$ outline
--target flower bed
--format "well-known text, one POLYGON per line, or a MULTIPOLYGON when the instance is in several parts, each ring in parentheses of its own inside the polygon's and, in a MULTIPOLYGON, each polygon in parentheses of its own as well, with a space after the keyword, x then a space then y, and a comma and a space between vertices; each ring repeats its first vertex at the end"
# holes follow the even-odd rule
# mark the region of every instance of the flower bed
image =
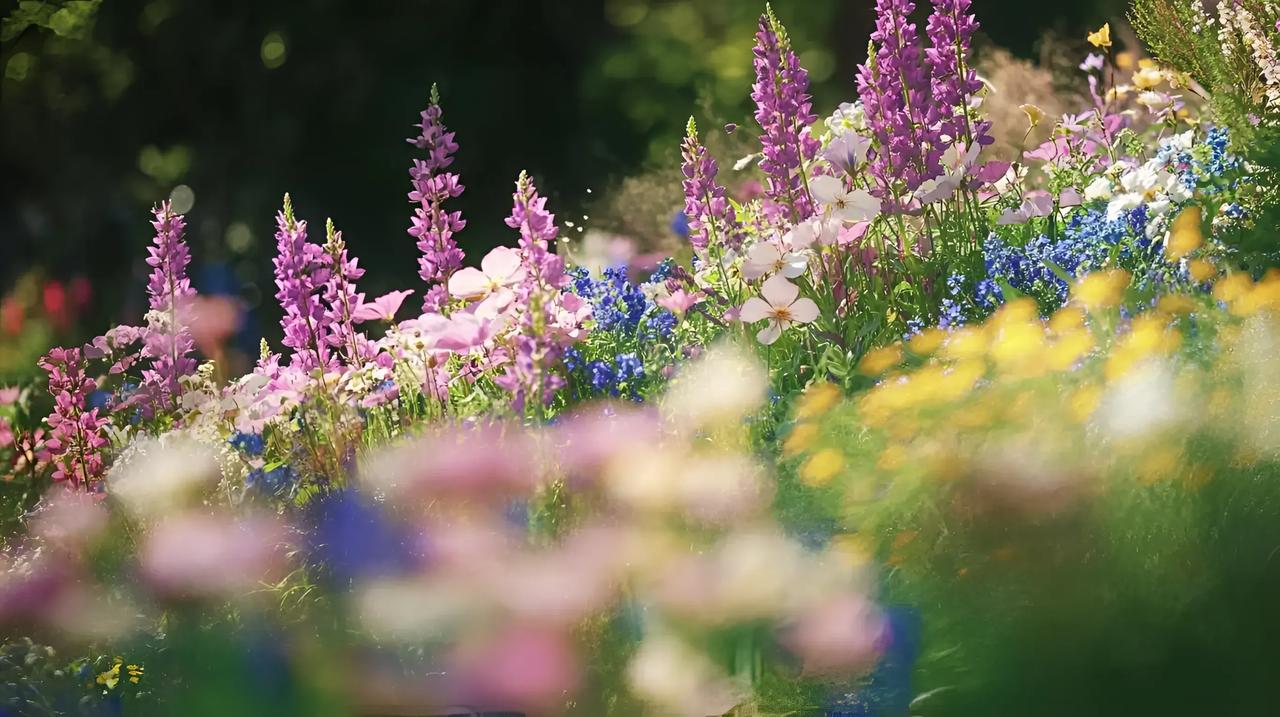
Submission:
POLYGON ((81 345, 52 348, 37 362, 46 379, 0 393, 0 457, 7 461, 15 530, 4 543, 0 617, 15 638, 0 650, 7 706, 22 714, 447 714, 517 710, 523 714, 896 714, 1265 712, 1279 619, 1270 599, 1280 584, 1280 498, 1276 493, 1280 271, 1255 236, 1273 229, 1265 139, 1274 122, 1274 7, 1260 2, 1224 3, 1213 18, 1196 2, 1141 0, 1134 19, 1165 63, 1115 51, 1109 24, 1089 36, 1088 105, 1057 119, 1024 104, 1029 130, 1053 126, 1047 140, 1001 157, 983 109, 995 92, 975 72, 969 47, 978 25, 967 0, 933 0, 926 25, 912 24, 910 0, 878 0, 870 57, 857 76, 857 98, 819 122, 795 48, 772 9, 760 16, 753 57, 760 150, 724 171, 691 117, 681 150, 687 251, 651 264, 590 269, 566 263, 562 230, 530 175, 515 179, 508 245, 468 260, 456 241, 468 222, 450 204, 465 191, 451 164, 460 147, 435 90, 412 139, 410 234, 420 250, 418 285, 373 298, 360 291, 359 240, 347 241, 331 219, 320 233, 286 194, 275 224, 280 335, 243 375, 228 375, 215 349, 230 317, 191 288, 185 218, 165 202, 154 208, 147 314, 81 345), (1160 16, 1215 26, 1232 69, 1170 47, 1160 16), (1255 90, 1224 82, 1228 68, 1256 82, 1255 90), (759 178, 759 194, 743 192, 741 176, 759 178))

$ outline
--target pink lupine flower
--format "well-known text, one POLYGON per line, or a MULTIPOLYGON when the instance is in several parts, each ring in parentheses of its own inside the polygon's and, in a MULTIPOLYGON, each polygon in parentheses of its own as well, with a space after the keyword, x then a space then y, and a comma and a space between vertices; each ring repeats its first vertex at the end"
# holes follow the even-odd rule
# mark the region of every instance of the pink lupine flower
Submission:
POLYGON ((38 365, 49 374, 48 391, 54 398, 54 411, 44 420, 51 430, 45 444, 54 465, 53 481, 68 481, 68 485, 95 492, 100 488, 105 471, 105 462, 102 454, 108 443, 104 429, 108 420, 98 416, 98 409, 86 410, 87 397, 97 388, 97 383, 85 374, 82 352, 78 349, 55 348, 39 360, 38 365))
POLYGON ((804 185, 805 166, 816 158, 821 143, 807 129, 818 119, 812 111, 808 73, 801 65, 785 29, 774 15, 770 7, 760 16, 753 55, 755 79, 752 89, 752 99, 756 106, 755 117, 762 130, 761 141, 763 158, 759 165, 768 177, 765 190, 768 200, 766 211, 772 215, 784 215, 793 221, 805 219, 813 213, 812 201, 804 185))
POLYGON ((364 301, 364 294, 356 291, 356 282, 366 273, 358 265, 358 259, 348 258, 347 248, 340 231, 335 229, 331 219, 326 224, 327 241, 324 247, 323 265, 327 270, 322 292, 324 303, 325 334, 322 338, 329 346, 344 352, 348 365, 359 366, 372 355, 373 350, 366 336, 354 328, 354 313, 364 301))
POLYGON ((479 269, 468 267, 460 269, 451 276, 448 283, 449 292, 452 296, 470 301, 484 299, 491 296, 498 296, 502 305, 509 303, 514 297, 514 289, 524 279, 525 273, 520 252, 509 247, 496 247, 483 258, 479 269))
POLYGON ((453 162, 453 154, 458 149, 453 132, 448 132, 443 124, 438 89, 433 84, 429 106, 421 113, 420 134, 406 141, 428 152, 427 160, 414 160, 414 166, 410 171, 413 187, 408 199, 418 205, 408 233, 418 239, 417 246, 422 254, 419 260, 419 277, 429 285, 422 307, 423 313, 442 310, 446 302, 448 280, 461 265, 465 256, 453 236, 467 226, 459 211, 445 211, 444 202, 462 195, 464 189, 456 173, 445 171, 453 162))
POLYGON ((393 322, 395 315, 399 310, 406 298, 414 293, 412 290, 404 290, 390 292, 370 302, 363 303, 352 313, 352 321, 356 323, 378 320, 378 321, 393 322))
POLYGON ((196 360, 190 356, 194 348, 194 341, 187 325, 191 302, 196 294, 186 273, 191 257, 184 238, 185 221, 182 215, 174 213, 168 201, 153 210, 156 235, 146 261, 152 268, 147 287, 150 311, 144 339, 143 356, 150 359, 150 367, 142 371, 142 387, 148 398, 146 405, 149 411, 178 405, 182 391, 181 378, 195 372, 196 360))
POLYGON ((284 206, 277 216, 277 255, 273 260, 277 297, 283 311, 281 323, 284 334, 283 344, 294 351, 290 363, 305 371, 331 367, 334 362, 325 338, 329 321, 320 300, 320 294, 328 277, 324 252, 321 246, 307 241, 307 222, 294 217, 291 199, 285 194, 284 206))
POLYGON ((741 244, 742 232, 732 205, 728 201, 725 187, 717 182, 718 164, 704 145, 700 141, 694 119, 690 117, 686 129, 686 136, 681 146, 683 179, 682 184, 685 196, 684 212, 689 224, 689 239, 696 252, 702 253, 706 251, 713 236, 728 248, 736 248, 741 244))
POLYGON ((768 322, 766 327, 757 333, 757 338, 762 344, 769 345, 775 342, 792 324, 812 322, 819 316, 819 309, 811 299, 799 297, 799 288, 781 275, 775 275, 764 282, 761 288, 761 296, 748 299, 742 306, 739 315, 739 321, 749 324, 764 320, 768 322))

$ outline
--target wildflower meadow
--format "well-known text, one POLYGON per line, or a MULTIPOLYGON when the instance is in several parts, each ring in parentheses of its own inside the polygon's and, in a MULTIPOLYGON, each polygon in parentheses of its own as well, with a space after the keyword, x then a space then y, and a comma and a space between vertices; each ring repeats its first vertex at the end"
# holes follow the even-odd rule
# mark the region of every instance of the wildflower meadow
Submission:
POLYGON ((91 288, 31 273, 7 292, 0 307, 0 715, 639 715, 834 716, 1277 714, 1280 623, 1280 279, 1280 7, 1269 0, 1134 0, 1126 17, 1098 18, 1054 90, 1066 109, 1050 111, 998 84, 979 61, 982 0, 874 0, 874 32, 846 41, 867 54, 838 106, 818 106, 786 16, 765 4, 739 61, 753 115, 728 127, 698 106, 662 107, 687 119, 684 140, 670 150, 669 246, 593 238, 532 172, 511 176, 506 216, 463 216, 468 145, 504 140, 450 120, 450 91, 422 80, 424 104, 408 137, 385 137, 402 151, 405 235, 390 239, 343 234, 343 218, 279 189, 279 210, 259 223, 271 233, 270 331, 246 363, 226 349, 241 319, 231 301, 197 290, 199 213, 165 191, 136 223, 154 236, 132 318, 116 326, 82 326, 91 288), (385 293, 360 262, 392 240, 414 247, 416 279, 385 293), (506 243, 472 253, 463 240, 476 224, 500 226, 506 243))

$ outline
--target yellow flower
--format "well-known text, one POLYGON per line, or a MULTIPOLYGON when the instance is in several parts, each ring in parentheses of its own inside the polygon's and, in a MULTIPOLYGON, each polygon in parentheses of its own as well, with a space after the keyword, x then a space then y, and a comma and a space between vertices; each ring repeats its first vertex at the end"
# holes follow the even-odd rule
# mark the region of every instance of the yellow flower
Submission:
POLYGON ((812 423, 802 423, 795 425, 785 440, 783 446, 783 453, 788 457, 793 457, 807 451, 815 442, 819 434, 819 429, 817 425, 812 423))
POLYGON ((1191 206, 1180 212, 1173 222, 1168 241, 1165 248, 1165 257, 1172 262, 1178 262, 1203 244, 1203 236, 1201 228, 1202 215, 1199 206, 1191 206))
POLYGON ((939 348, 946 337, 946 333, 940 329, 934 328, 928 328, 923 330, 910 339, 908 343, 908 347, 913 353, 919 356, 927 356, 931 354, 939 348))
POLYGON ((1090 417, 1100 404, 1102 396, 1102 389, 1097 386, 1086 385, 1075 391, 1069 398, 1069 406, 1071 418, 1078 423, 1082 423, 1090 417))
POLYGON ((1140 90, 1149 90, 1154 88, 1166 80, 1166 74, 1152 61, 1145 58, 1139 61, 1140 69, 1133 74, 1132 81, 1135 86, 1140 90))
POLYGON ((859 364, 859 370, 869 376, 880 375, 890 368, 897 365, 901 360, 901 346, 897 344, 872 350, 865 355, 859 364))
POLYGON ((795 411, 796 418, 802 420, 815 418, 824 414, 836 405, 842 397, 842 393, 839 387, 829 382, 824 381, 809 386, 798 401, 795 411))
POLYGON ((805 484, 815 487, 823 486, 830 482, 844 468, 844 460, 842 454, 835 450, 828 448, 820 451, 811 457, 803 466, 801 470, 801 479, 805 484))
POLYGON ((988 348, 988 337, 984 328, 966 327, 954 332, 949 336, 942 350, 943 355, 949 358, 957 360, 980 358, 984 356, 988 348))
POLYGON ((1088 274, 1076 283, 1072 290, 1072 298, 1081 305, 1090 310, 1111 307, 1119 303, 1130 281, 1130 275, 1125 271, 1119 269, 1088 274))
POLYGON ((1188 264, 1188 271, 1190 275, 1196 282, 1203 283, 1213 279, 1217 274, 1217 270, 1213 263, 1205 259, 1198 258, 1191 260, 1188 264))
POLYGON ((891 444, 884 449, 878 459, 876 465, 880 470, 887 471, 894 471, 898 469, 906 462, 907 454, 905 448, 899 444, 891 444))
POLYGON ((1052 370, 1059 371, 1065 371, 1070 369, 1093 349, 1094 343, 1092 335, 1084 331, 1074 331, 1062 335, 1051 347, 1047 355, 1047 363, 1052 370))
POLYGON ((851 567, 859 567, 870 563, 875 554, 874 544, 870 538, 861 534, 842 534, 833 537, 830 543, 830 551, 851 567))
POLYGON ((97 675, 96 680, 97 684, 105 686, 108 690, 113 689, 118 684, 120 676, 121 662, 116 662, 112 669, 97 675))
POLYGON ((1083 328, 1085 324, 1085 314, 1077 307, 1068 306, 1060 309, 1051 316, 1048 324, 1051 331, 1056 334, 1061 335, 1083 328))
POLYGON ((1110 34, 1110 27, 1108 22, 1096 31, 1089 34, 1087 39, 1093 46, 1101 48, 1109 48, 1112 44, 1110 34))
POLYGON ((1036 127, 1043 121, 1046 115, 1042 109, 1033 104, 1021 104, 1020 109, 1027 117, 1031 127, 1036 127))
POLYGON ((1156 307, 1159 312, 1172 315, 1183 315, 1188 314, 1195 310, 1196 306, 1195 302, 1189 297, 1184 294, 1166 294, 1159 299, 1156 307))

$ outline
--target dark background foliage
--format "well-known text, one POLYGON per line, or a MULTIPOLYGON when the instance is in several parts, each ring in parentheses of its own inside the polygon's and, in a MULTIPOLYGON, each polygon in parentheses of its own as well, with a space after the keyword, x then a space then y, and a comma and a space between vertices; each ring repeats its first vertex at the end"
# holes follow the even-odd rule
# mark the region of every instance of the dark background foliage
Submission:
MULTIPOLYGON (((416 253, 408 227, 407 170, 415 151, 405 142, 434 82, 439 83, 447 123, 461 146, 456 165, 468 190, 458 203, 470 223, 460 239, 470 252, 512 240, 505 225, 512 180, 527 168, 563 218, 641 167, 674 164, 682 126, 689 113, 749 123, 750 51, 758 0, 404 0, 263 2, 259 0, 23 0, 3 7, 0 98, 0 290, 33 266, 56 278, 83 274, 93 280, 96 318, 140 321, 143 247, 150 238, 147 209, 180 186, 194 198, 188 221, 202 289, 238 291, 254 306, 271 293, 272 216, 286 190, 317 231, 331 215, 369 272, 370 291, 415 285, 416 253)), ((813 76, 818 113, 853 97, 856 67, 864 58, 874 12, 872 0, 778 0, 774 5, 813 76)), ((1062 2, 1032 8, 1020 0, 976 0, 987 41, 1028 57, 1046 30, 1073 37, 1118 11, 1114 0, 1062 2)))

